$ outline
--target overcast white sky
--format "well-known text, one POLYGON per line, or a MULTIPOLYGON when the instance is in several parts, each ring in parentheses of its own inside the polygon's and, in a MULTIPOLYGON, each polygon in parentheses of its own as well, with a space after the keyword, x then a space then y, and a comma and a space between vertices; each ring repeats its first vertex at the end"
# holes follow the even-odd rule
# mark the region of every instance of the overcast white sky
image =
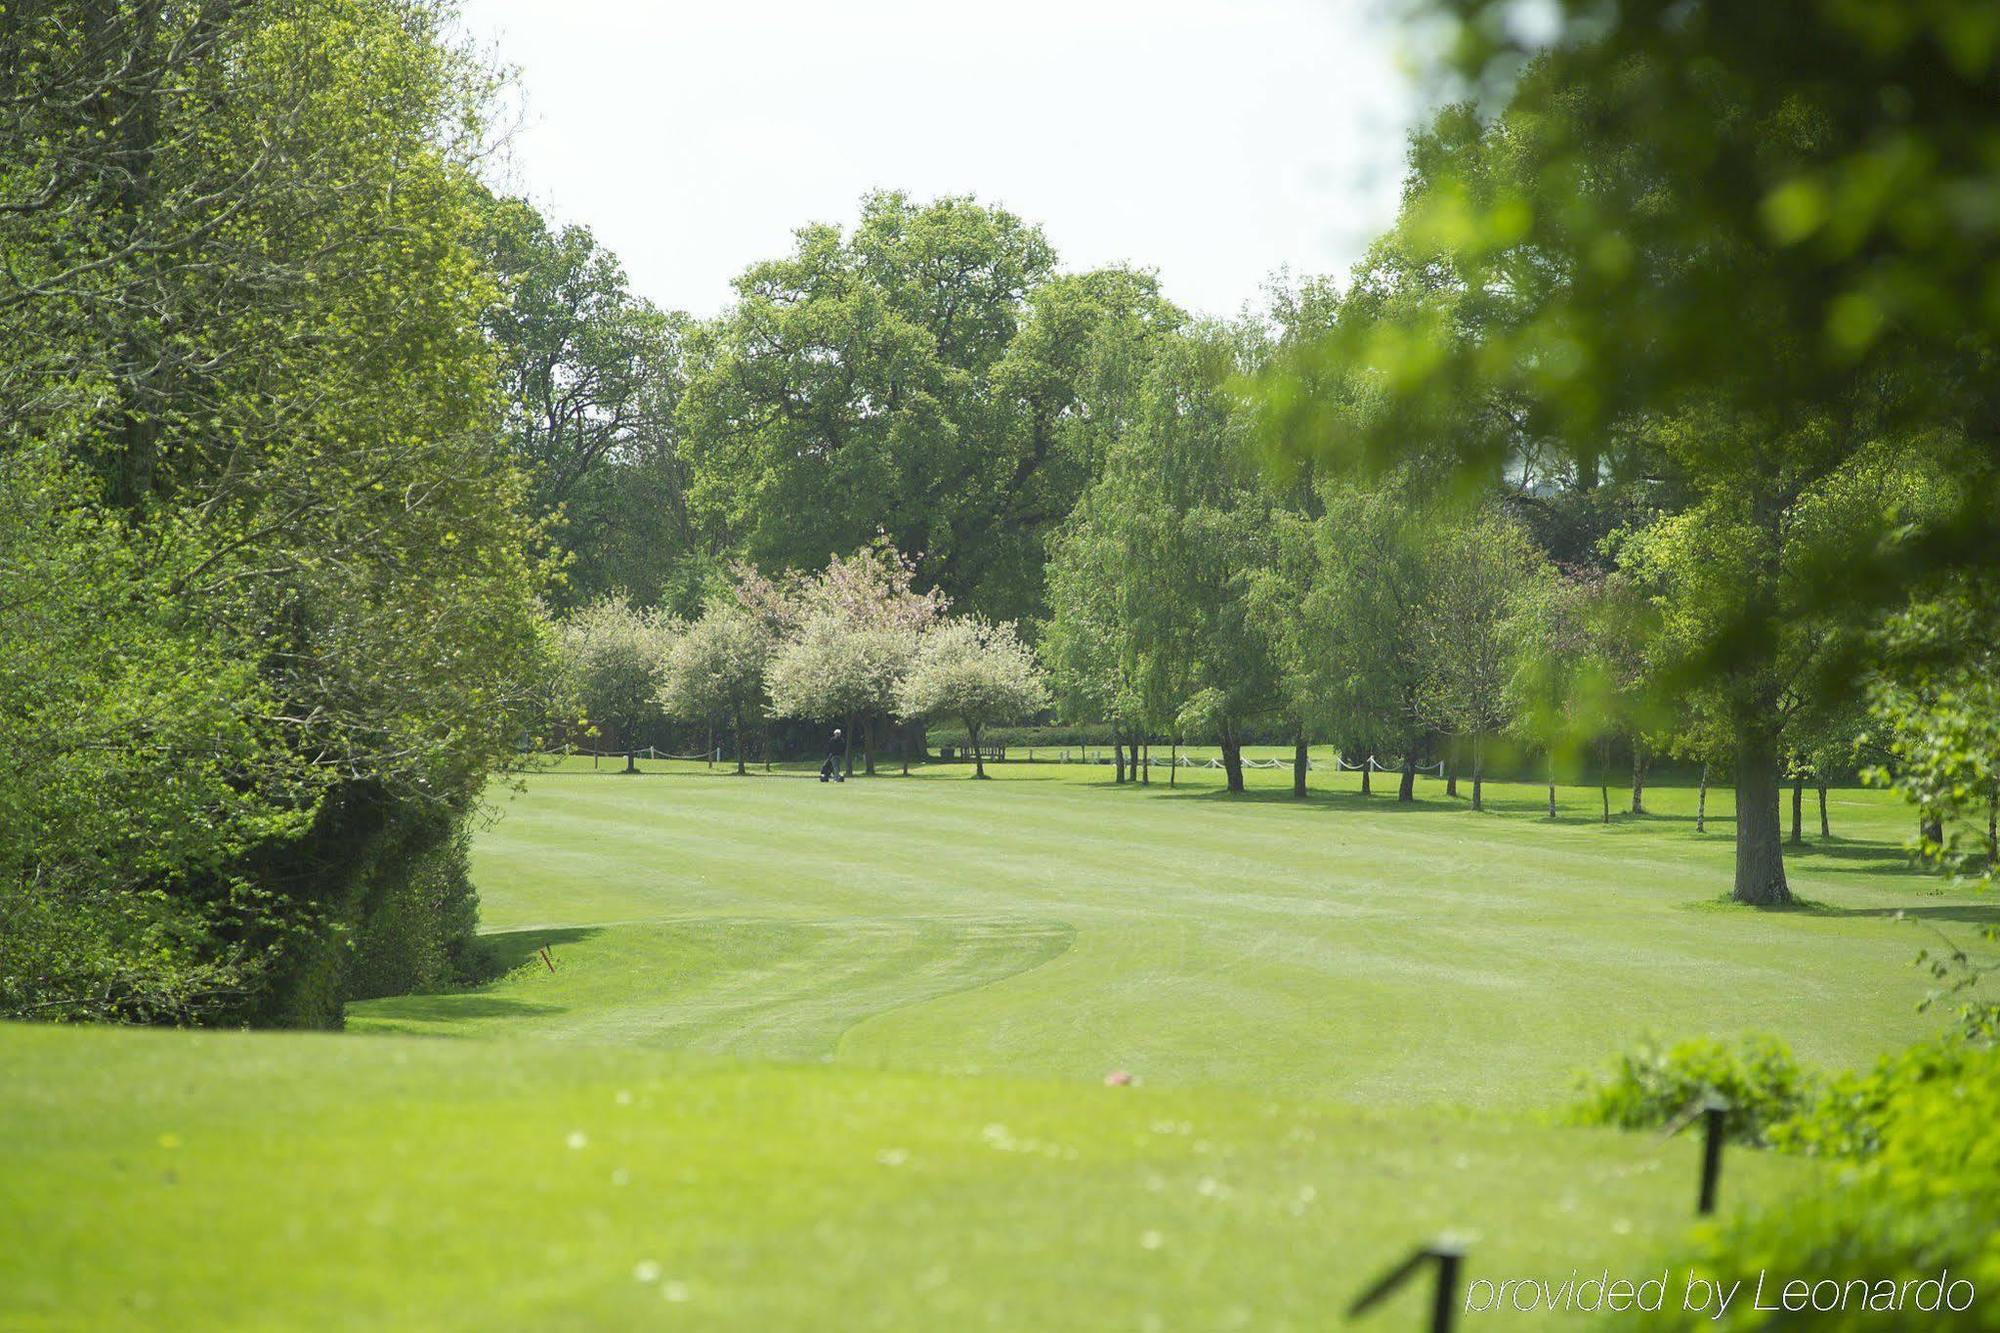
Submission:
POLYGON ((860 195, 878 186, 920 195, 971 192, 1042 224, 1068 269, 1122 260, 1159 269, 1170 297, 1205 313, 1232 315, 1274 270, 1343 272, 1394 214, 1406 136, 1419 104, 1381 0, 791 0, 462 0, 467 29, 519 72, 526 117, 512 150, 509 182, 557 220, 583 222, 623 258, 636 290, 663 306, 711 314, 729 300, 728 280, 754 260, 784 252, 793 228, 809 221, 851 222, 860 195))

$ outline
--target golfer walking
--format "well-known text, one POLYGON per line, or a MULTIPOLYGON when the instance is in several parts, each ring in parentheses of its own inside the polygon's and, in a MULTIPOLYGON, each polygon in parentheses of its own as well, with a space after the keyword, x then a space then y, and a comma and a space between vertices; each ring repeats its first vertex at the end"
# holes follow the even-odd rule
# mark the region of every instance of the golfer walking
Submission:
POLYGON ((835 728, 829 740, 827 756, 820 772, 820 781, 824 783, 828 781, 845 782, 841 764, 845 747, 843 733, 840 728, 835 728))

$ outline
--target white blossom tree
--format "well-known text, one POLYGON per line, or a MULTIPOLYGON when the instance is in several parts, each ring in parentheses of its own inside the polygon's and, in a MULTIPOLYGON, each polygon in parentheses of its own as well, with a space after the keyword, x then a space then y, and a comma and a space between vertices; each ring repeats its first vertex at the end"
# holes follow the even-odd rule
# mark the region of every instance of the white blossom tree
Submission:
POLYGON ((760 715, 766 700, 767 672, 776 646, 765 619, 736 599, 724 598, 711 602, 702 615, 677 637, 668 651, 657 696, 659 704, 669 716, 688 722, 726 722, 734 734, 737 774, 746 773, 745 722, 760 715))
POLYGON ((894 631, 862 627, 836 614, 821 612, 807 616, 793 637, 779 648, 771 660, 768 679, 772 710, 779 715, 843 724, 847 747, 845 765, 852 773, 852 743, 857 721, 884 706, 885 682, 897 681, 910 658, 906 643, 911 636, 894 631))
POLYGON ((860 728, 866 771, 873 774, 875 721, 897 715, 898 687, 913 661, 920 636, 942 618, 948 602, 939 591, 917 592, 914 587, 915 564, 882 538, 851 556, 834 558, 817 574, 793 577, 780 591, 761 587, 756 605, 784 604, 782 613, 766 611, 790 630, 771 662, 770 683, 773 711, 783 715, 844 724, 847 741, 846 769, 853 772, 853 741, 860 728))
POLYGON ((986 725, 1016 720, 1048 707, 1049 695, 1033 653, 1019 641, 1013 622, 992 623, 973 615, 948 620, 927 631, 919 640, 912 666, 898 689, 898 712, 905 717, 945 717, 958 719, 965 727, 975 758, 975 778, 985 778, 979 735, 986 725))
POLYGON ((621 599, 607 598, 573 612, 558 628, 561 706, 574 718, 580 717, 613 747, 625 750, 628 772, 633 771, 634 740, 639 729, 660 715, 658 696, 667 656, 681 626, 660 612, 634 607, 621 599))

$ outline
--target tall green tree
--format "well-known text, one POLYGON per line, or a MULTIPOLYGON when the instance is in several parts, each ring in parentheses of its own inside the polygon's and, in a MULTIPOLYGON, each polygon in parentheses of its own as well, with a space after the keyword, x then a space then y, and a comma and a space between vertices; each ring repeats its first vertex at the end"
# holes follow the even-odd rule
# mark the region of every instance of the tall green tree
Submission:
POLYGON ((1401 769, 1397 800, 1413 801, 1416 770, 1436 747, 1441 729, 1436 725, 1439 670, 1434 622, 1448 605, 1440 595, 1440 573, 1445 562, 1443 525, 1398 485, 1362 486, 1334 482, 1325 487, 1326 511, 1318 526, 1319 575, 1306 612, 1319 627, 1325 643, 1324 674, 1326 697, 1340 735, 1368 751, 1379 749, 1398 755, 1401 769))
POLYGON ((1221 745, 1230 791, 1243 790, 1241 747, 1246 729, 1273 708, 1277 665, 1254 612, 1256 578, 1272 562, 1271 497, 1249 447, 1245 420, 1229 385, 1246 367, 1241 331, 1200 324, 1160 345, 1143 380, 1131 424, 1111 446, 1104 471, 1079 513, 1095 530, 1074 540, 1074 552, 1092 557, 1111 594, 1106 607, 1066 576, 1060 587, 1091 599, 1075 607, 1056 605, 1055 622, 1080 621, 1057 632, 1070 648, 1085 624, 1110 617, 1116 628, 1119 657, 1109 684, 1124 697, 1107 699, 1132 710, 1143 726, 1184 725, 1212 729, 1221 745))
POLYGON ((1816 593, 1818 571, 1833 552, 1889 539, 1889 530, 1942 508, 1953 487, 1913 450, 1886 444, 1856 444, 1852 422, 1821 418, 1807 422, 1790 438, 1732 454, 1714 450, 1712 435, 1733 428, 1706 415, 1664 425, 1659 433, 1663 458, 1677 460, 1685 447, 1699 501, 1620 538, 1618 560, 1659 612, 1653 671, 1668 688, 1691 682, 1711 700, 1729 730, 1738 806, 1735 896, 1744 902, 1787 902, 1779 800, 1788 749, 1800 748, 1800 722, 1846 691, 1845 675, 1862 625, 1844 619, 1816 593))
MULTIPOLYGON (((46 0, 0 13, 6 68, 0 149, 0 270, 1 449, 20 476, 57 477, 123 554, 77 571, 72 606, 109 624, 178 623, 234 658, 194 672, 215 692, 209 717, 261 696, 262 743, 308 773, 275 802, 294 822, 230 855, 148 866, 130 886, 205 922, 201 956, 259 961, 227 987, 227 1014, 246 1021, 337 1025, 353 962, 342 935, 387 910, 411 868, 453 858, 458 828, 493 768, 510 762, 541 692, 545 642, 520 481, 499 439, 493 356, 479 324, 495 293, 478 260, 476 158, 487 74, 446 40, 444 12, 426 2, 290 0, 232 5, 82 5, 46 0)), ((238 789, 269 794, 266 761, 239 752, 238 789)), ((50 735, 57 751, 82 752, 87 729, 50 735)), ((420 929, 470 930, 460 912, 420 929)))
POLYGON ((1317 526, 1309 515, 1280 507, 1272 515, 1272 560, 1251 575, 1250 620, 1270 652, 1274 676, 1273 713, 1285 724, 1293 742, 1293 796, 1301 798, 1308 796, 1309 748, 1314 736, 1322 732, 1329 720, 1328 661, 1320 625, 1308 612, 1320 588, 1321 572, 1317 526))
POLYGON ((1546 767, 1546 818, 1558 818, 1557 789, 1560 778, 1577 767, 1579 758, 1605 732, 1609 708, 1607 674, 1595 651, 1603 582, 1586 574, 1573 574, 1541 579, 1530 585, 1508 625, 1513 642, 1513 669, 1506 684, 1514 734, 1525 745, 1542 750, 1546 767))
POLYGON ((632 293, 621 263, 582 225, 552 229, 524 199, 488 198, 479 239, 485 259, 501 285, 501 298, 490 310, 485 325, 500 354, 508 432, 518 463, 530 482, 532 512, 551 521, 551 538, 569 557, 557 600, 571 606, 614 592, 649 604, 661 598, 684 563, 712 569, 717 551, 696 526, 686 498, 692 475, 679 446, 675 415, 685 384, 689 341, 698 335, 684 316, 665 314, 632 293))
POLYGON ((657 610, 635 607, 620 599, 607 597, 570 613, 557 627, 560 667, 558 701, 567 721, 580 725, 593 742, 625 753, 627 773, 636 769, 634 758, 643 730, 663 715, 661 698, 669 661, 685 628, 657 610))
POLYGON ((1108 722, 1112 732, 1115 783, 1125 782, 1125 743, 1142 729, 1144 711, 1136 681, 1137 653, 1130 627, 1120 613, 1117 578, 1123 566, 1111 516, 1112 498, 1093 489, 1081 499, 1064 528, 1052 540, 1047 575, 1051 612, 1036 646, 1049 675, 1053 704, 1064 719, 1108 722))
POLYGON ((690 496, 698 522, 765 568, 817 568, 830 552, 854 549, 882 529, 917 561, 920 579, 966 606, 1003 617, 1029 614, 1041 606, 1041 537, 1066 515, 1091 471, 1069 428, 1093 372, 1103 369, 1095 329, 1151 321, 1161 304, 1149 278, 1116 272, 1067 280, 1045 299, 1038 295, 1053 273, 1054 256, 1040 231, 1011 214, 958 196, 917 203, 901 193, 868 195, 852 231, 821 225, 799 229, 792 254, 753 266, 736 281, 737 301, 694 361, 679 423, 695 473, 690 496))
POLYGON ((1463 739, 1471 766, 1473 810, 1482 810, 1485 761, 1492 739, 1508 730, 1511 718, 1507 688, 1517 666, 1518 619, 1544 596, 1555 572, 1519 523, 1490 508, 1446 524, 1433 540, 1428 594, 1409 633, 1421 653, 1424 675, 1416 695, 1415 712, 1434 732, 1463 739))

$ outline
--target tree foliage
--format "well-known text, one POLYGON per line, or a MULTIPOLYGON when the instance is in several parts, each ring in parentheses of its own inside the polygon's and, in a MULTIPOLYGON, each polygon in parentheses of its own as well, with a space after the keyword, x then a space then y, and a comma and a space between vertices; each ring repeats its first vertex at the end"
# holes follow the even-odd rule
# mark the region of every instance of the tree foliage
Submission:
POLYGON ((772 659, 770 670, 772 710, 781 715, 844 723, 850 772, 856 725, 862 725, 866 771, 874 773, 876 723, 897 713, 897 687, 912 663, 920 636, 943 616, 948 603, 941 590, 915 591, 916 566, 883 535, 876 540, 847 557, 835 557, 813 576, 795 575, 783 585, 746 594, 775 622, 792 627, 772 659))
POLYGON ((823 224, 799 229, 792 254, 752 266, 736 281, 737 303, 706 336, 692 368, 679 418, 693 472, 690 503, 699 523, 733 550, 765 568, 815 568, 832 551, 852 550, 882 530, 915 561, 921 579, 962 604, 1004 617, 1030 614, 1041 606, 1042 538, 1065 517, 1092 473, 1092 431, 1079 424, 1093 400, 1123 373, 1119 348, 1173 318, 1149 277, 1117 270, 1052 279, 1054 255, 1038 228, 965 196, 918 202, 895 192, 868 195, 852 232, 823 224))
POLYGON ((1033 653, 1020 641, 1012 624, 987 622, 975 615, 948 619, 923 633, 908 671, 897 687, 897 711, 905 717, 945 717, 964 725, 975 757, 975 777, 985 778, 979 735, 988 724, 1012 722, 1041 711, 1048 705, 1048 693, 1033 653))
POLYGON ((1159 340, 1133 390, 1127 425, 1112 440, 1101 476, 1080 506, 1061 558, 1076 564, 1054 580, 1065 597, 1055 604, 1049 636, 1065 694, 1093 694, 1121 708, 1140 727, 1212 731, 1221 740, 1233 790, 1241 790, 1240 736, 1245 723, 1271 710, 1276 664, 1253 610, 1257 574, 1270 563, 1272 499, 1247 448, 1238 402, 1227 387, 1247 356, 1235 329, 1199 325, 1159 340))
POLYGON ((558 638, 561 665, 558 699, 568 718, 582 722, 594 738, 610 748, 628 751, 633 750, 640 730, 660 715, 667 664, 684 628, 660 611, 634 607, 619 598, 604 598, 563 619, 558 638))
POLYGON ((746 772, 745 725, 763 715, 767 697, 766 678, 774 648, 771 627, 753 610, 735 598, 717 598, 699 616, 674 638, 663 662, 658 691, 659 705, 668 716, 691 722, 728 722, 735 740, 738 773, 746 772))
POLYGON ((90 711, 40 712, 36 682, 9 672, 0 716, 40 716, 42 764, 15 782, 14 809, 56 811, 63 785, 92 772, 104 783, 104 823, 38 823, 2 889, 10 905, 105 923, 76 946, 97 960, 86 975, 11 952, 9 1008, 174 1019, 221 1014, 267 1022, 337 1023, 351 955, 342 941, 404 861, 445 845, 491 771, 512 756, 539 691, 545 648, 519 480, 498 440, 493 356, 479 325, 495 294, 477 259, 478 191, 472 175, 487 75, 444 40, 440 10, 415 0, 280 0, 232 5, 34 3, 0 11, 0 259, 0 457, 9 508, 46 541, 5 569, 7 614, 64 634, 72 700, 90 711), (132 994, 154 957, 184 961, 200 984, 132 994), (111 829, 160 829, 187 821, 139 856, 111 829), (78 876, 75 868, 114 861, 118 876, 78 876))
POLYGON ((530 483, 530 512, 553 523, 552 535, 570 560, 558 592, 569 606, 611 593, 650 602, 711 571, 717 552, 688 507, 689 468, 676 430, 676 414, 685 386, 688 346, 698 335, 685 316, 664 314, 632 294, 620 262, 582 225, 552 229, 531 205, 520 199, 486 197, 478 241, 502 292, 486 317, 487 332, 500 353, 507 431, 516 459, 530 483))
MULTIPOLYGON (((1882 319, 1915 317, 1940 269, 1912 250, 1865 276, 1822 248, 1843 229, 1861 235, 1885 220, 1886 198, 1837 197, 1830 182, 1869 156, 1867 119, 1904 94, 1879 87, 1867 98, 1807 76, 1810 59, 1895 63, 1829 11, 1809 17, 1783 59, 1747 43, 1778 20, 1701 4, 1655 26, 1656 5, 1560 12, 1578 33, 1518 67, 1506 104, 1490 118, 1453 106, 1415 139, 1402 211, 1319 336, 1290 341, 1261 389, 1261 425, 1278 451, 1323 463, 1411 467, 1435 489, 1519 484, 1524 512, 1549 511, 1545 493, 1614 494, 1611 503, 1559 508, 1608 518, 1578 555, 1602 577, 1625 565, 1657 622, 1643 634, 1601 639, 1604 670, 1627 696, 1650 690, 1653 706, 1622 699, 1604 721, 1642 745, 1663 739, 1669 702, 1692 701, 1733 761, 1741 803, 1735 894, 1748 903, 1788 901, 1777 812, 1779 780, 1846 710, 1825 682, 1850 677, 1858 643, 1925 579, 1963 559, 1950 553, 1991 504, 1937 478, 1987 474, 1966 375, 1984 357, 1974 321, 1943 325, 1921 360, 1879 336, 1882 319), (1809 747, 1787 745, 1793 714, 1810 703, 1820 737, 1809 747)), ((1473 0, 1452 5, 1484 70, 1497 10, 1473 0)), ((1906 161, 1924 209, 1956 190, 1906 161)), ((1939 91, 1964 90, 1961 69, 1939 91)))

